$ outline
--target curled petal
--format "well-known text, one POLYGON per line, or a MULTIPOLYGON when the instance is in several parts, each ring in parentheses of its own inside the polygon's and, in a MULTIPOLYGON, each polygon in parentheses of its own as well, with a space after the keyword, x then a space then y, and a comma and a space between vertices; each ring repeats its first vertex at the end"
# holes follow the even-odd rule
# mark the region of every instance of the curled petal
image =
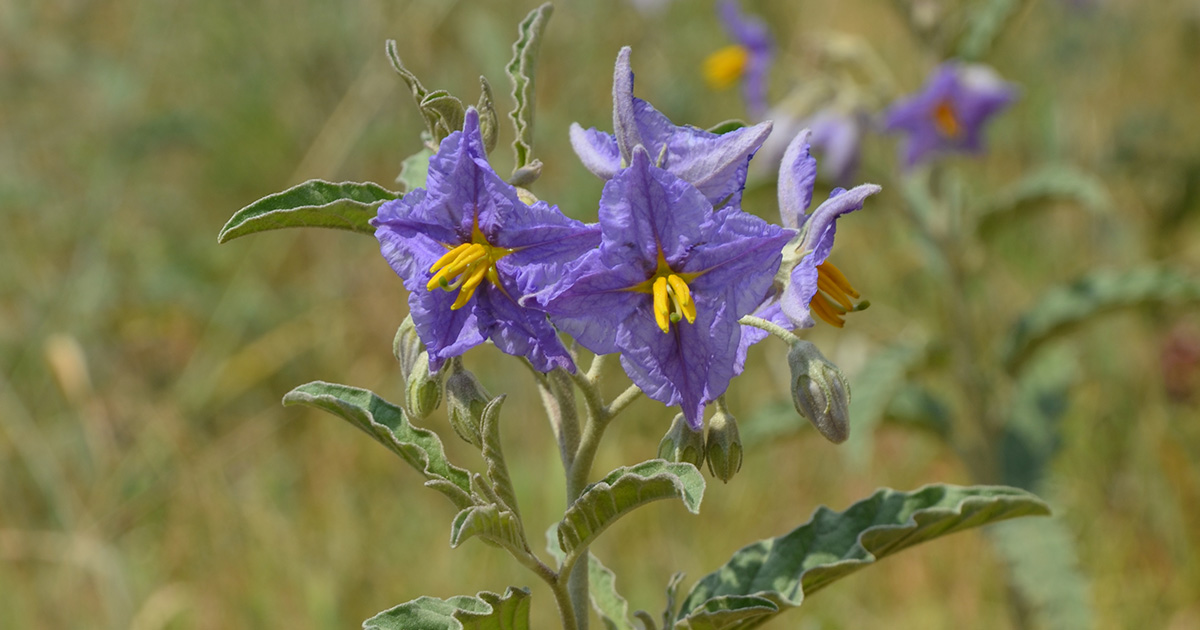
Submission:
POLYGON ((781 218, 783 225, 788 228, 799 229, 806 220, 806 213, 811 202, 816 176, 816 161, 810 152, 810 130, 804 128, 792 140, 785 151, 780 168, 778 183, 778 199, 781 218))
POLYGON ((586 168, 594 174, 603 179, 611 179, 620 168, 621 162, 621 154, 615 138, 611 135, 593 128, 585 130, 576 123, 572 123, 569 134, 572 147, 586 168))

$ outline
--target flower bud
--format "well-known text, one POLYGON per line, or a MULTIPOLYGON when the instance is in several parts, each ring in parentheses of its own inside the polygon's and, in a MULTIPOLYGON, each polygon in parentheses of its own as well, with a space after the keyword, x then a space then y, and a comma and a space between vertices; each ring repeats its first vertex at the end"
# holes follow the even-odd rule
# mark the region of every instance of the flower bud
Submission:
POLYGON ((703 465, 705 458, 705 446, 703 433, 692 428, 682 414, 677 414, 674 419, 670 428, 661 441, 658 448, 658 457, 669 461, 690 463, 698 468, 703 465))
POLYGON ((743 451, 736 420, 728 411, 722 401, 718 401, 716 413, 710 418, 705 450, 710 473, 724 482, 728 482, 741 467, 743 456, 743 451))
POLYGON ((797 411, 811 422, 823 436, 835 443, 842 443, 848 438, 850 390, 849 385, 840 369, 822 355, 814 345, 804 340, 793 344, 788 356, 789 365, 791 369, 793 402, 797 411))
POLYGON ((463 367, 460 359, 454 358, 452 362, 446 383, 447 413, 451 426, 460 438, 477 447, 482 448, 481 429, 484 409, 492 399, 475 376, 463 367))
POLYGON ((402 382, 407 383, 417 361, 424 349, 417 334, 411 315, 406 317, 396 332, 393 343, 393 353, 400 365, 402 382))
POLYGON ((442 375, 444 370, 434 373, 429 372, 429 359, 427 353, 420 351, 406 380, 406 406, 409 413, 416 419, 423 419, 429 416, 440 404, 442 395, 442 375))

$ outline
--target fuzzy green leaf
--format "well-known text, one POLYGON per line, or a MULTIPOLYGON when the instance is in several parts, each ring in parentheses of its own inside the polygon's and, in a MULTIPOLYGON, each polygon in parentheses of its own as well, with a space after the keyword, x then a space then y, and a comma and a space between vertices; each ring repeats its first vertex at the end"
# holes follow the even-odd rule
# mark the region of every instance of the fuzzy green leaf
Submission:
POLYGON ((553 12, 553 6, 547 2, 529 13, 519 26, 520 36, 513 46, 513 57, 505 68, 512 83, 515 108, 509 115, 515 126, 516 137, 513 143, 515 158, 514 173, 532 162, 533 128, 535 113, 535 88, 534 77, 542 36, 547 23, 553 12))
POLYGON ((1095 176, 1068 166, 1056 165, 1042 168, 1024 177, 1011 187, 990 200, 979 212, 978 222, 981 231, 985 231, 1000 218, 1010 216, 1024 209, 1036 207, 1037 202, 1054 199, 1069 199, 1078 202, 1085 210, 1100 216, 1108 214, 1112 208, 1112 201, 1103 183, 1095 176))
POLYGON ((1036 627, 1070 630, 1094 628, 1094 611, 1091 602, 1091 583, 1080 570, 1076 545, 1071 531, 1060 518, 1035 521, 1016 521, 998 526, 987 533, 1009 566, 1012 585, 1029 605, 1034 618, 1041 621, 1036 627))
POLYGON ((487 404, 482 412, 481 425, 482 455, 486 463, 487 478, 491 485, 491 490, 500 500, 501 506, 511 512, 520 522, 520 516, 516 496, 502 451, 499 427, 500 410, 507 395, 500 395, 487 404))
MULTIPOLYGON (((632 630, 635 626, 629 621, 627 601, 615 589, 615 574, 601 563, 594 554, 589 554, 588 572, 589 576, 589 598, 593 608, 601 618, 607 630, 632 630)), ((546 530, 547 551, 561 564, 565 557, 556 535, 557 523, 546 530)))
POLYGON ((1095 317, 1115 310, 1151 303, 1181 304, 1200 301, 1200 281, 1168 268, 1149 267, 1120 271, 1097 271, 1067 285, 1054 288, 1037 300, 1034 307, 1020 318, 1010 331, 1003 351, 1006 365, 1011 372, 1016 372, 1041 344, 1065 333, 1095 317))
POLYGON ((959 487, 946 485, 930 485, 909 493, 885 489, 839 513, 821 506, 809 522, 780 537, 759 541, 737 551, 726 565, 700 580, 685 599, 676 628, 754 628, 785 610, 802 605, 804 597, 884 557, 933 538, 994 522, 1021 516, 1050 514, 1047 505, 1035 496, 1019 489, 996 486, 959 487))
POLYGON ((483 591, 474 596, 458 596, 446 600, 430 597, 422 597, 377 614, 363 623, 364 630, 529 630, 530 593, 528 589, 509 587, 503 595, 483 591))
POLYGON ((396 177, 396 182, 401 184, 404 188, 406 193, 426 186, 427 181, 429 160, 435 152, 430 148, 432 137, 425 131, 422 135, 424 144, 421 150, 405 159, 402 163, 400 174, 396 177))
POLYGON ((622 516, 639 507, 653 501, 679 497, 690 512, 698 513, 705 487, 704 478, 692 464, 668 462, 664 460, 651 460, 634 466, 618 468, 600 481, 588 486, 580 496, 568 509, 559 525, 557 534, 560 546, 567 556, 564 566, 572 564, 580 551, 587 548, 601 532, 622 516))
POLYGON ((476 106, 480 117, 480 127, 486 154, 490 154, 494 149, 497 143, 499 131, 499 121, 490 84, 485 77, 479 76, 481 93, 476 106))
POLYGON ((423 100, 427 97, 428 91, 414 74, 404 66, 399 56, 396 40, 387 40, 385 46, 387 55, 392 66, 409 88, 416 104, 426 124, 427 129, 432 132, 436 124, 436 119, 432 118, 429 113, 422 105, 423 100))
POLYGON ((518 555, 522 555, 529 551, 525 542, 520 520, 511 512, 495 504, 477 505, 461 510, 452 522, 450 543, 452 548, 456 548, 469 538, 478 536, 482 539, 507 549, 518 555))
POLYGON ((310 180, 287 190, 267 196, 236 212, 219 233, 218 242, 223 243, 238 237, 258 232, 293 227, 317 227, 349 230, 373 235, 375 230, 368 221, 376 216, 378 207, 387 201, 399 198, 401 194, 389 191, 373 183, 333 183, 320 180, 310 180))
POLYGON ((470 494, 470 479, 467 471, 451 464, 446 458, 441 440, 433 432, 411 425, 402 409, 390 403, 368 390, 337 384, 316 381, 295 388, 282 399, 285 406, 300 404, 324 410, 344 419, 365 432, 405 460, 427 479, 426 485, 443 493, 461 510, 474 504, 470 494))

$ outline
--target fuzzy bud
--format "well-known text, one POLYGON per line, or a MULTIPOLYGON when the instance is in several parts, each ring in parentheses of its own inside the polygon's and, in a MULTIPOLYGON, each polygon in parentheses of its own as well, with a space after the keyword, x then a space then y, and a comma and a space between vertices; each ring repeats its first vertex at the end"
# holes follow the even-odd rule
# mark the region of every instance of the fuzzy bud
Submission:
POLYGON ((848 382, 840 369, 822 355, 814 345, 804 340, 793 344, 788 356, 789 365, 791 369, 793 402, 797 411, 811 422, 822 435, 834 443, 844 442, 848 438, 850 390, 848 382))
POLYGON ((423 419, 429 416, 440 404, 442 396, 442 376, 444 369, 432 374, 429 369, 429 359, 427 353, 420 351, 406 380, 406 406, 409 413, 416 419, 423 419))
POLYGON ((694 430, 688 423, 682 414, 677 414, 674 419, 669 430, 664 436, 658 447, 658 457, 673 462, 689 462, 698 468, 703 465, 705 458, 705 446, 703 432, 694 430))
POLYGON ((396 332, 393 343, 393 353, 400 365, 402 382, 407 383, 420 356, 425 351, 417 334, 411 315, 406 317, 396 332))
POLYGON ((706 447, 707 460, 710 473, 715 477, 727 483, 741 467, 743 456, 743 449, 735 417, 729 413, 723 402, 718 401, 716 413, 709 419, 706 447))
POLYGON ((484 410, 492 398, 474 375, 463 367, 460 359, 456 358, 451 362, 450 373, 446 382, 447 414, 451 426, 461 439, 477 447, 482 448, 481 428, 484 410))

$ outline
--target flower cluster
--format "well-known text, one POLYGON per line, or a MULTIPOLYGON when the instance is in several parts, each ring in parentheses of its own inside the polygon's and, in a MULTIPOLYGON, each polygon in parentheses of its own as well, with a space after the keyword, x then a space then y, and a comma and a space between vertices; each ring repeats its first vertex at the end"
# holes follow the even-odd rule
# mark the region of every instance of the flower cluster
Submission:
POLYGON ((766 334, 738 322, 750 313, 789 327, 812 326, 810 312, 839 327, 858 294, 827 261, 837 217, 857 209, 879 187, 866 185, 835 193, 808 215, 816 169, 806 129, 788 147, 780 177, 781 227, 741 210, 741 198, 749 163, 773 128, 769 121, 721 135, 674 123, 648 103, 634 96, 629 48, 623 48, 615 63, 613 134, 572 124, 569 137, 584 166, 606 181, 599 203, 598 223, 590 226, 563 216, 555 207, 540 201, 530 203, 491 169, 483 147, 477 111, 468 110, 463 130, 446 137, 430 161, 427 186, 382 206, 373 224, 384 256, 405 282, 416 331, 429 354, 431 370, 488 339, 506 353, 524 357, 540 371, 576 369, 557 333, 564 332, 595 354, 618 354, 626 373, 650 398, 678 407, 691 427, 702 428, 704 407, 721 396, 744 363, 747 348, 766 334))

